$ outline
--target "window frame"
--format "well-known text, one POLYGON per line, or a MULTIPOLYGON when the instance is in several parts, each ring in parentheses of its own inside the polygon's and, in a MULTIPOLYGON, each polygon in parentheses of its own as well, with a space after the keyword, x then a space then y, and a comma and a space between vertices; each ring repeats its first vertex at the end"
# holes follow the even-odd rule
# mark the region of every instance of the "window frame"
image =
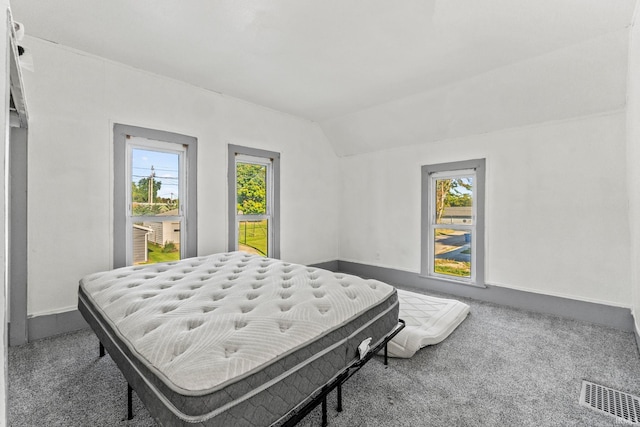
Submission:
MULTIPOLYGON (((188 212, 187 204, 188 206, 189 195, 186 190, 186 167, 187 147, 183 144, 178 144, 132 136, 126 143, 126 182, 133 182, 132 170, 133 152, 136 149, 174 154, 179 156, 178 164, 179 182, 178 190, 179 198, 178 215, 168 216, 146 215, 135 215, 132 210, 132 190, 131 185, 127 186, 126 202, 127 204, 126 223, 126 261, 128 265, 133 265, 133 247, 129 244, 133 239, 133 225, 138 222, 175 222, 179 223, 179 230, 186 229, 186 216, 188 212)), ((180 231, 180 258, 186 258, 186 235, 180 231)))
POLYGON ((267 165, 267 215, 242 215, 247 217, 253 216, 257 219, 264 217, 270 217, 268 243, 268 258, 280 258, 280 153, 276 152, 229 144, 228 149, 228 251, 237 251, 238 235, 238 216, 236 207, 237 203, 237 191, 236 164, 239 157, 241 163, 244 159, 248 163, 267 165))
POLYGON ((485 181, 486 159, 475 159, 470 160, 428 165, 423 165, 421 169, 422 176, 421 203, 421 276, 438 282, 455 283, 476 286, 485 287, 485 224, 485 181), (434 265, 435 229, 440 227, 434 224, 435 207, 434 202, 435 191, 434 184, 435 178, 452 178, 462 176, 469 176, 470 171, 474 171, 475 177, 473 192, 473 211, 472 226, 457 225, 453 228, 468 229, 472 232, 471 240, 472 244, 471 258, 471 278, 450 276, 434 272, 434 265))
MULTIPOLYGON (((142 138, 160 142, 159 146, 170 147, 172 143, 178 145, 174 151, 185 151, 183 160, 184 168, 184 183, 180 183, 185 190, 181 200, 183 220, 181 234, 181 258, 187 258, 197 256, 197 138, 175 133, 120 124, 114 124, 114 181, 113 198, 114 225, 113 268, 131 265, 129 245, 131 236, 131 231, 128 226, 131 215, 129 204, 131 188, 130 175, 130 145, 127 137, 142 138)), ((146 148, 153 150, 153 141, 146 148)), ((156 151, 162 151, 161 147, 156 151)))

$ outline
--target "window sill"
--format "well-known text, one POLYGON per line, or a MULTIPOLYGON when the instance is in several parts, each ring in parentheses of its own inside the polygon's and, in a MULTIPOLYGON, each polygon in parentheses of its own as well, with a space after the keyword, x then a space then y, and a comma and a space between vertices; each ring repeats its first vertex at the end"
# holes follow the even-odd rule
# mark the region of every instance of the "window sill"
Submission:
POLYGON ((462 285, 471 287, 476 288, 488 288, 484 283, 470 282, 446 278, 438 276, 426 275, 421 273, 417 275, 423 279, 431 280, 439 283, 446 284, 451 284, 462 285))

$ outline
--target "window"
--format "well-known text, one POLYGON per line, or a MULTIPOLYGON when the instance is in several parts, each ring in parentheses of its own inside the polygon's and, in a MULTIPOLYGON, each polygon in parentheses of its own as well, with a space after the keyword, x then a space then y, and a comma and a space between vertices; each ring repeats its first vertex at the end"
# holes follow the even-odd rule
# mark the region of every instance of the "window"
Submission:
POLYGON ((172 261, 197 255, 196 232, 196 138, 171 133, 115 124, 114 134, 114 267, 172 261))
POLYGON ((434 279, 439 279, 484 286, 484 201, 485 159, 422 166, 422 275, 434 279))
POLYGON ((231 145, 229 146, 229 250, 237 250, 275 258, 279 258, 279 153, 231 145))

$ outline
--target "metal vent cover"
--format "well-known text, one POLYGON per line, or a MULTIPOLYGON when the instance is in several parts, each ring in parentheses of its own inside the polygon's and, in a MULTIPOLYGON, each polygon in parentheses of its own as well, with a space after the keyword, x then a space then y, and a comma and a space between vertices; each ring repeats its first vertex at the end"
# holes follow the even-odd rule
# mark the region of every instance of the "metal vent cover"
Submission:
POLYGON ((583 380, 579 404, 588 407, 602 413, 608 414, 625 421, 636 424, 640 424, 640 397, 629 394, 597 384, 583 380))

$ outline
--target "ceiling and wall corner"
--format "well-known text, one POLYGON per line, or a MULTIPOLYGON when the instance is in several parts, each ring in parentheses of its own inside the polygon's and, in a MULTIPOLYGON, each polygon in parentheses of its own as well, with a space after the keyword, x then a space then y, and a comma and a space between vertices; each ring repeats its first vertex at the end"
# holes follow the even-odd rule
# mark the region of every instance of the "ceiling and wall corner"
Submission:
POLYGON ((407 143, 391 136, 400 128, 413 141, 435 140, 547 120, 575 116, 574 107, 590 112, 616 103, 620 87, 613 87, 612 94, 600 89, 627 66, 619 41, 629 26, 635 0, 604 1, 600 0, 497 0, 470 2, 465 0, 349 1, 264 1, 200 0, 179 4, 169 0, 151 1, 48 0, 19 0, 12 5, 17 19, 25 24, 28 34, 131 66, 319 122, 339 155, 351 155, 407 143), (499 118, 478 124, 486 117, 468 117, 486 93, 490 94, 487 113, 499 118), (557 105, 544 104, 550 90, 560 84, 566 85, 572 99, 557 99, 557 105), (462 109, 452 119, 444 116, 462 109), (414 112, 416 107, 424 111, 421 116, 414 112), (592 88, 585 94, 579 92, 585 87, 592 88), (512 77, 523 71, 522 79, 512 77), (530 104, 518 101, 533 98, 530 104))
POLYGON ((323 121, 321 124, 338 155, 345 156, 409 145, 425 143, 560 120, 623 109, 626 101, 626 82, 628 46, 628 31, 626 28, 498 68, 447 86, 401 98, 347 115, 323 121))

